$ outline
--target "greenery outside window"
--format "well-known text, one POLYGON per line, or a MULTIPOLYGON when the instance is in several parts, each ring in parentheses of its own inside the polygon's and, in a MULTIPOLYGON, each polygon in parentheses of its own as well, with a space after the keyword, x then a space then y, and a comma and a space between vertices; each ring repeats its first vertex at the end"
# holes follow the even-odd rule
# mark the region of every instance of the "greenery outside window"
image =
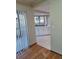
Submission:
POLYGON ((34 18, 35 22, 35 26, 47 26, 48 24, 48 16, 46 15, 47 16, 42 15, 44 16, 40 15, 42 16, 35 16, 34 18))

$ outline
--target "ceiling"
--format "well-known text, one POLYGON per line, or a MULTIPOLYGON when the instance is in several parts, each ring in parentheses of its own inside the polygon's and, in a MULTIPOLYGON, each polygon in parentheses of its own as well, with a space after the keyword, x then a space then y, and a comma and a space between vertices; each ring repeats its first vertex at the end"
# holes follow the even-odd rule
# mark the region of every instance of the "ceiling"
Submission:
POLYGON ((41 3, 33 8, 36 12, 42 13, 49 14, 50 10, 50 2, 52 1, 48 0, 46 1, 45 1, 42 3, 41 3))
POLYGON ((16 2, 27 5, 34 6, 46 0, 16 0, 16 2))

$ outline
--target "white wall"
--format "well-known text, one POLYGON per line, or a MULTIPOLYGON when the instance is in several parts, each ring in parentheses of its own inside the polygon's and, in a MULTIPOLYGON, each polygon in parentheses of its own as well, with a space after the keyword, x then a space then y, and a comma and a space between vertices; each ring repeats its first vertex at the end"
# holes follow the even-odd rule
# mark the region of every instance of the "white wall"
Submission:
POLYGON ((51 29, 52 34, 51 45, 52 50, 61 54, 62 54, 62 0, 51 0, 50 3, 50 14, 51 26, 52 24, 51 28, 52 30, 51 29))
POLYGON ((17 3, 16 4, 16 10, 25 11, 26 13, 26 17, 27 19, 26 20, 28 25, 26 26, 28 26, 28 30, 29 40, 29 45, 31 45, 36 42, 35 33, 34 23, 33 16, 33 11, 31 7, 22 5, 17 3))
POLYGON ((39 36, 35 37, 37 38, 37 44, 41 46, 50 50, 51 50, 51 47, 50 42, 51 44, 50 38, 51 40, 50 35, 45 35, 47 36, 39 36))
POLYGON ((36 12, 34 12, 34 15, 50 15, 48 13, 36 12))

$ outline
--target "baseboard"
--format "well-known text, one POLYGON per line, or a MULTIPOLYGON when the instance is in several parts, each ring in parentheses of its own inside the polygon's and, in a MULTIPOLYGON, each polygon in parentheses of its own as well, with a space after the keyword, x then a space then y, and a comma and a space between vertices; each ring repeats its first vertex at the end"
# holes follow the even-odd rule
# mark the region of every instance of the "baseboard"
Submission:
POLYGON ((31 47, 37 44, 36 42, 31 45, 28 47, 31 47))
POLYGON ((63 55, 54 51, 50 50, 50 51, 59 55, 61 56, 63 55))

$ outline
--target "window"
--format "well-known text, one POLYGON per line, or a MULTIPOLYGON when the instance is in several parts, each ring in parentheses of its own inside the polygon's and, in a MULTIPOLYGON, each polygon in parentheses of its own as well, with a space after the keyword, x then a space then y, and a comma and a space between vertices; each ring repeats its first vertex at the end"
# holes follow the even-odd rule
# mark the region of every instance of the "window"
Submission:
POLYGON ((19 38, 21 35, 20 24, 18 17, 18 13, 16 11, 16 38, 19 38))
POLYGON ((35 22, 35 26, 46 26, 47 24, 48 16, 35 16, 34 18, 35 22))
POLYGON ((16 53, 22 53, 24 49, 28 48, 28 38, 27 25, 26 20, 27 22, 26 18, 27 20, 26 16, 26 12, 22 11, 18 11, 17 9, 16 14, 16 53))

